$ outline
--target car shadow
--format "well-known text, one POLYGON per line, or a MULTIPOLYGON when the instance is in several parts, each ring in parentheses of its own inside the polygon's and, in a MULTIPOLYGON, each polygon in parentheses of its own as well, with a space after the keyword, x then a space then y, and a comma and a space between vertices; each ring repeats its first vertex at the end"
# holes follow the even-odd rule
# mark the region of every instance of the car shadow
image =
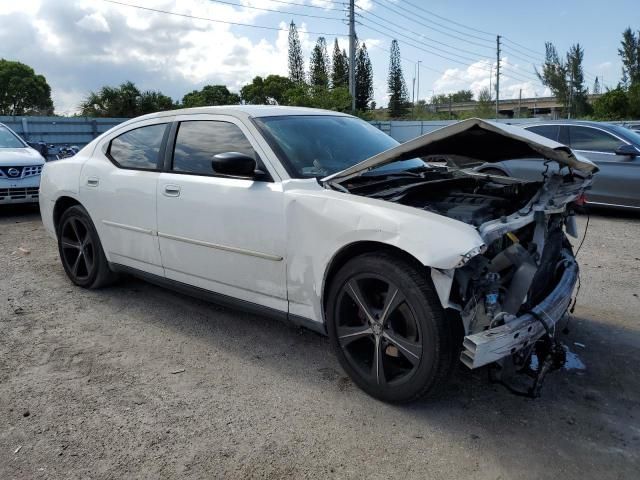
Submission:
POLYGON ((39 204, 35 203, 30 204, 8 204, 0 205, 0 220, 5 219, 10 219, 14 217, 21 217, 20 222, 32 221, 36 217, 40 216, 39 204))

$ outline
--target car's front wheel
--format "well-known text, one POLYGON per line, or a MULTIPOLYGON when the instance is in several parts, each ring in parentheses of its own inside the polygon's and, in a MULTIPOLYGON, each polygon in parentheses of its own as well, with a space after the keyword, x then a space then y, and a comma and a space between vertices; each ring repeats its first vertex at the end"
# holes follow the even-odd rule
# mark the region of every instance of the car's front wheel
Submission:
POLYGON ((64 211, 57 226, 59 252, 63 267, 67 275, 74 284, 87 288, 99 288, 112 282, 116 276, 110 269, 102 248, 97 232, 86 210, 81 205, 75 205, 64 211))
POLYGON ((352 259, 341 268, 332 281, 327 303, 327 327, 331 342, 343 367, 357 385, 374 397, 388 402, 405 402, 415 400, 431 392, 445 383, 451 371, 456 350, 453 341, 452 325, 448 324, 441 305, 425 270, 398 256, 385 252, 363 254, 352 259))

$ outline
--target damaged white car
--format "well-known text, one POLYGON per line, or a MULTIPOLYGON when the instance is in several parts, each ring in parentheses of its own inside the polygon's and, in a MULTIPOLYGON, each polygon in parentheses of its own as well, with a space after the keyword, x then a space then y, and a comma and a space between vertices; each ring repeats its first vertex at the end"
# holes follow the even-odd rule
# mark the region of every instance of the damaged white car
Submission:
POLYGON ((391 402, 412 401, 442 386, 460 360, 470 369, 501 362, 526 366, 535 351, 539 365, 533 371, 536 384, 563 359, 553 336, 569 307, 579 271, 566 233, 576 236, 573 208, 591 182, 596 165, 573 154, 569 148, 518 128, 472 118, 401 144, 357 118, 335 112, 285 107, 238 106, 197 108, 152 114, 125 122, 99 137, 73 157, 44 166, 40 195, 43 223, 57 241, 64 270, 76 285, 93 288, 106 285, 123 272, 187 293, 281 318, 329 335, 341 364, 357 385, 375 397, 391 402), (530 182, 475 173, 471 167, 487 162, 531 157, 559 163, 562 169, 550 169, 543 182, 530 182))

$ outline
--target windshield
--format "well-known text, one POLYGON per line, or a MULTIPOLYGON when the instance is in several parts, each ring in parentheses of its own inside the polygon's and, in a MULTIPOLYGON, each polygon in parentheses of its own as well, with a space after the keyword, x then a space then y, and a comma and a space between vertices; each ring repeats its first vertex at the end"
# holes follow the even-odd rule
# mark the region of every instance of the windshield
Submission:
POLYGON ((625 138, 635 144, 636 147, 640 147, 640 134, 630 129, 616 125, 610 125, 610 128, 616 133, 617 133, 625 138))
POLYGON ((0 126, 0 148, 24 148, 25 146, 19 139, 16 135, 12 133, 9 129, 1 125, 0 126))
MULTIPOLYGON (((292 177, 297 178, 322 177, 341 171, 381 152, 397 146, 398 142, 365 121, 351 117, 322 115, 296 116, 277 116, 256 118, 256 122, 292 177)), ((397 161, 376 169, 375 172, 391 172, 424 166, 424 162, 418 158, 409 160, 397 161)))

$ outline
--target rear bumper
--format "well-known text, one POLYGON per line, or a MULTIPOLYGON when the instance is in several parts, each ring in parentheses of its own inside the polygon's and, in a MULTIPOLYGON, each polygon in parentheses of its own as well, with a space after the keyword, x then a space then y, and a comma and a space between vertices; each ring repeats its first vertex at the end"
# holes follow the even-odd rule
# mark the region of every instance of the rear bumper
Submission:
MULTIPOLYGON (((461 355, 461 361, 469 368, 477 368, 509 356, 530 345, 544 335, 546 331, 540 320, 529 312, 518 317, 514 317, 503 325, 474 334, 466 336, 463 343, 463 351, 461 355)), ((564 250, 558 266, 563 272, 561 277, 553 291, 539 304, 532 309, 545 323, 551 330, 566 315, 578 277, 578 266, 571 252, 564 250)))

